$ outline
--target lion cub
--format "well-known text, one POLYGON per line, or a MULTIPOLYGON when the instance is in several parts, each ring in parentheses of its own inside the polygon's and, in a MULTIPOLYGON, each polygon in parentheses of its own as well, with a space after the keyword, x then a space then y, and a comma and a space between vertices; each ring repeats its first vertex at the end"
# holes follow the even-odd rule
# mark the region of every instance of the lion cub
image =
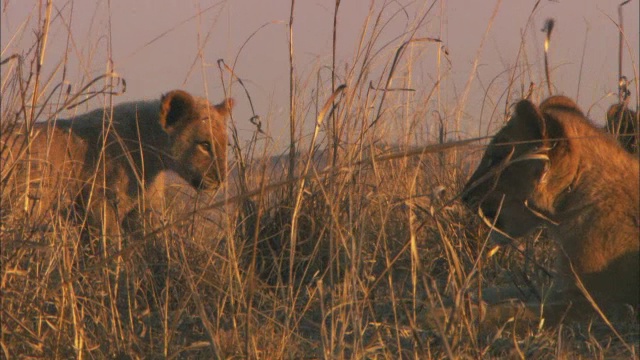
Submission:
MULTIPOLYGON (((619 147, 612 137, 592 125, 574 102, 565 96, 552 96, 538 106, 527 100, 522 100, 515 107, 515 113, 509 121, 494 137, 476 170, 467 183, 463 192, 463 201, 470 206, 481 211, 496 228, 507 236, 520 237, 541 226, 546 227, 551 238, 556 240, 559 250, 555 290, 545 308, 544 316, 552 323, 563 317, 570 302, 578 318, 593 308, 586 299, 582 285, 605 314, 612 315, 625 303, 638 310, 640 287, 640 172, 638 159, 619 147)), ((489 308, 487 316, 504 316, 506 308, 489 308)), ((533 314, 540 313, 531 307, 533 314)))
POLYGON ((120 225, 129 212, 141 206, 152 206, 156 191, 162 193, 162 172, 172 170, 198 190, 216 189, 226 177, 226 119, 234 103, 230 98, 213 107, 207 100, 180 90, 174 90, 153 101, 140 101, 121 104, 112 108, 100 109, 69 119, 35 124, 30 137, 23 126, 18 125, 12 133, 4 134, 0 146, 2 150, 3 217, 9 212, 24 211, 37 221, 53 214, 70 214, 69 209, 82 220, 85 216, 91 226, 102 229, 102 234, 120 235, 120 225))

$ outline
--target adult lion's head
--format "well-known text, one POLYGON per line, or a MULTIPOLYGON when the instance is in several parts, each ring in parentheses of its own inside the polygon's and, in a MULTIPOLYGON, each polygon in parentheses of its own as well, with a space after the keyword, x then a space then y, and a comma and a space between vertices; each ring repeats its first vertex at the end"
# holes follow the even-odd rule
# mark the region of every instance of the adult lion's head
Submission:
POLYGON ((571 130, 564 127, 562 118, 571 118, 581 122, 585 121, 583 114, 572 100, 562 96, 554 96, 543 102, 539 107, 528 100, 522 100, 516 104, 514 113, 506 125, 496 134, 486 150, 478 167, 465 186, 463 193, 463 201, 474 209, 478 209, 485 221, 495 225, 498 236, 495 240, 504 240, 503 237, 521 237, 551 220, 555 200, 565 191, 569 190, 575 173, 577 164, 572 159, 571 142, 566 141, 570 136, 571 130))

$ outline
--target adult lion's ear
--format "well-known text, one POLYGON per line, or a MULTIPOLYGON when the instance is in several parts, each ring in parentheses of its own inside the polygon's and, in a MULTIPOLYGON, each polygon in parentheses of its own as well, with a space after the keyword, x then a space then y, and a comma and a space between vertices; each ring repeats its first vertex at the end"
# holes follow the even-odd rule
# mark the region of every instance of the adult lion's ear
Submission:
POLYGON ((160 123, 165 131, 170 132, 183 122, 191 118, 195 108, 195 99, 188 93, 181 90, 174 90, 162 96, 161 101, 160 123))
POLYGON ((538 107, 530 101, 525 99, 518 102, 515 107, 515 113, 509 122, 514 126, 522 129, 528 135, 540 139, 547 139, 546 123, 538 107))
POLYGON ((575 116, 580 117, 586 120, 585 115, 576 103, 571 99, 565 96, 557 95, 548 98, 541 103, 539 109, 544 115, 546 121, 547 137, 551 139, 566 139, 567 136, 566 131, 560 120, 561 117, 568 116, 575 116))
POLYGON ((232 98, 227 98, 220 103, 214 106, 216 110, 222 117, 226 117, 231 111, 235 104, 235 100, 232 98))

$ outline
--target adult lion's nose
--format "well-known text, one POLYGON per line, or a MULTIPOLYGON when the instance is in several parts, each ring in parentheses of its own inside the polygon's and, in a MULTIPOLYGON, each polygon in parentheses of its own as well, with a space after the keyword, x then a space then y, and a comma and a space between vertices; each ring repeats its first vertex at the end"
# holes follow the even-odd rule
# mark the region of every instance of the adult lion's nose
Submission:
POLYGON ((473 204, 474 203, 474 199, 471 193, 467 187, 465 187, 462 192, 462 194, 461 198, 462 202, 471 207, 473 204))

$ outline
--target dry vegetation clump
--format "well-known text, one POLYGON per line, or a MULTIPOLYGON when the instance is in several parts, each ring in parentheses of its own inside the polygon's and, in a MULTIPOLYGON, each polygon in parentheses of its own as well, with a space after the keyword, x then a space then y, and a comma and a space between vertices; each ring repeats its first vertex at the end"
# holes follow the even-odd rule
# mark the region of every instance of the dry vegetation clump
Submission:
MULTIPOLYGON (((246 144, 231 135, 234 156, 228 183, 215 194, 197 193, 175 180, 165 193, 165 211, 149 219, 135 219, 123 239, 89 239, 81 221, 56 214, 36 219, 12 210, 4 199, 19 200, 3 185, 0 232, 2 357, 155 359, 234 358, 289 359, 308 358, 628 358, 637 357, 640 334, 636 322, 615 325, 620 338, 600 323, 535 328, 517 333, 518 318, 491 334, 482 333, 472 314, 480 289, 519 286, 526 293, 533 283, 543 287, 551 282, 555 247, 541 234, 498 249, 476 217, 456 199, 484 147, 477 142, 454 142, 448 147, 437 147, 458 134, 450 115, 434 126, 425 113, 452 111, 442 104, 437 110, 432 95, 442 85, 438 82, 422 93, 383 91, 401 70, 409 73, 415 60, 401 49, 437 46, 408 35, 384 45, 377 42, 384 27, 378 20, 364 24, 365 35, 351 65, 333 79, 320 77, 317 88, 300 81, 291 96, 298 109, 315 109, 295 114, 298 130, 321 119, 318 142, 309 146, 310 136, 298 136, 291 177, 289 173, 290 154, 280 155, 266 136, 258 132, 246 144), (436 328, 428 323, 428 309, 451 304, 455 320, 436 328), (348 86, 332 101, 329 112, 320 111, 339 79, 348 86), (407 128, 416 138, 397 133, 397 128, 407 128), (262 155, 256 155, 258 145, 266 144, 262 155)), ((2 59, 2 131, 11 132, 14 125, 40 120, 53 121, 79 100, 95 97, 107 103, 118 101, 112 73, 101 75, 96 81, 78 84, 67 94, 62 73, 40 74, 37 60, 43 45, 39 35, 32 49, 13 58, 2 59)), ((426 12, 415 17, 406 34, 414 34, 426 17, 438 15, 426 12)), ((398 78, 393 86, 411 88, 409 80, 398 78)), ((38 26, 35 33, 41 35, 49 29, 38 26)), ((238 120, 231 119, 232 134, 238 120)))
POLYGON ((630 109, 623 103, 618 103, 611 106, 607 112, 607 130, 616 136, 622 147, 632 154, 639 154, 638 130, 640 122, 637 112, 630 109))

